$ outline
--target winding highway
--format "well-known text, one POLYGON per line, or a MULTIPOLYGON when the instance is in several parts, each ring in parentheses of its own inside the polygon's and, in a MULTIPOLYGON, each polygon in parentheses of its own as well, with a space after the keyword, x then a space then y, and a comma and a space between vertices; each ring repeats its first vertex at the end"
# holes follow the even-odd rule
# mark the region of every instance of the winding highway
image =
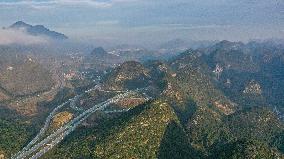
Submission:
MULTIPOLYGON (((26 151, 31 148, 31 146, 35 144, 45 133, 48 129, 49 126, 54 116, 58 111, 60 109, 69 103, 70 103, 70 107, 78 111, 82 111, 83 110, 77 107, 76 108, 76 103, 78 99, 82 96, 84 95, 82 93, 81 95, 77 95, 65 102, 60 105, 59 105, 52 110, 52 111, 46 119, 44 125, 41 129, 39 133, 34 137, 32 141, 31 141, 20 151, 16 154, 11 157, 14 158, 15 158, 24 151, 26 151)), ((99 84, 98 86, 97 84, 95 87, 84 92, 87 93, 88 93, 92 91, 100 88, 99 84)))
MULTIPOLYGON (((27 150, 33 145, 41 138, 39 137, 42 137, 47 130, 49 126, 52 119, 59 109, 63 107, 64 106, 70 102, 68 101, 64 102, 63 104, 59 105, 55 108, 53 110, 46 119, 46 120, 43 127, 42 127, 40 131, 36 136, 37 137, 32 138, 34 139, 28 143, 28 145, 23 148, 23 151, 26 151, 27 150)), ((21 151, 19 152, 12 157, 13 159, 16 155, 17 157, 21 152, 21 151)))
MULTIPOLYGON (((50 113, 46 120, 44 125, 40 131, 34 139, 26 146, 19 152, 12 157, 12 159, 18 159, 29 158, 36 159, 40 157, 51 149, 56 145, 61 142, 64 138, 76 129, 78 125, 79 125, 95 112, 99 110, 104 110, 108 106, 113 103, 115 103, 122 99, 126 98, 126 97, 139 92, 140 90, 138 89, 134 91, 127 91, 124 93, 117 95, 116 96, 98 104, 89 109, 85 110, 86 111, 82 110, 83 112, 75 118, 70 121, 66 124, 51 134, 40 141, 39 140, 45 133, 47 130, 53 117, 58 110, 70 102, 70 107, 72 103, 72 107, 76 108, 76 100, 78 100, 82 95, 78 95, 58 106, 50 113)), ((127 110, 120 110, 106 111, 106 113, 114 113, 125 112, 129 110, 130 109, 125 109, 127 110)), ((95 89, 101 88, 99 86, 84 92, 87 93, 95 89)), ((148 100, 148 96, 144 99, 148 100)))

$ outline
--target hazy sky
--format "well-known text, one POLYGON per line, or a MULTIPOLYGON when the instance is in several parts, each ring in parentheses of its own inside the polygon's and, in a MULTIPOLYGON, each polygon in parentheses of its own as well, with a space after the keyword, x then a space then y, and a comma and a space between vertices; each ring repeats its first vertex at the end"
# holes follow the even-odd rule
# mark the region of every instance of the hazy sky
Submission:
POLYGON ((21 20, 31 24, 42 24, 49 28, 62 32, 75 39, 101 39, 135 43, 155 41, 155 42, 178 38, 198 40, 241 40, 271 38, 284 38, 284 0, 0 0, 0 26, 8 26, 16 21, 21 20))

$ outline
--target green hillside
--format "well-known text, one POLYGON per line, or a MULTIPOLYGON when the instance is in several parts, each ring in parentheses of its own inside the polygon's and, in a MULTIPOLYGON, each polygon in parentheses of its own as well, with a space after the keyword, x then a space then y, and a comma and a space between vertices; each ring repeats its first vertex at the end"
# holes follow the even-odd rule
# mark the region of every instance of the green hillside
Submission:
POLYGON ((23 146, 30 140, 34 132, 34 129, 29 126, 31 125, 18 121, 12 121, 0 119, 0 154, 4 154, 5 157, 9 158, 11 154, 15 154, 16 152, 20 151, 23 146))
POLYGON ((157 100, 144 105, 138 106, 129 112, 130 113, 123 114, 117 118, 107 121, 95 128, 88 129, 84 131, 77 131, 71 135, 69 139, 62 144, 55 150, 45 156, 47 158, 53 157, 70 158, 90 157, 93 158, 170 158, 174 157, 179 158, 186 158, 191 156, 196 159, 197 153, 190 145, 184 131, 171 107, 163 101, 157 100), (75 141, 84 141, 80 143, 81 147, 77 147, 78 143, 75 141), (78 135, 83 133, 83 137, 78 135))
POLYGON ((108 89, 113 90, 117 90, 130 89, 146 87, 149 83, 149 70, 146 69, 141 63, 133 61, 129 61, 124 63, 111 71, 105 78, 104 82, 104 86, 108 89))

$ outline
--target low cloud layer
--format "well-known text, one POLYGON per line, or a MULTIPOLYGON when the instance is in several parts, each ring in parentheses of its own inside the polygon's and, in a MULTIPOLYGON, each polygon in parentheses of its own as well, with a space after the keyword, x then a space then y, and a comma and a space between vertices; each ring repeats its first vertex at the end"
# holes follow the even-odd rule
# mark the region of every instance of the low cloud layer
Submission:
POLYGON ((2 29, 0 29, 0 45, 20 44, 23 45, 39 44, 48 43, 49 41, 50 40, 46 37, 39 36, 35 36, 29 35, 26 31, 22 30, 3 29, 2 29))

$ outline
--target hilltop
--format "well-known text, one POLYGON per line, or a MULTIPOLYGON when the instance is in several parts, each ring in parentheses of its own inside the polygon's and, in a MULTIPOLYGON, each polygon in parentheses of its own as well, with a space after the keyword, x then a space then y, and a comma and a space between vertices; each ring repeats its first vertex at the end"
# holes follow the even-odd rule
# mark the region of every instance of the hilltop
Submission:
POLYGON ((8 29, 23 30, 27 32, 29 34, 35 36, 45 36, 50 38, 54 40, 65 40, 69 38, 65 35, 61 33, 54 31, 52 31, 46 28, 45 26, 41 25, 31 25, 26 23, 22 21, 17 21, 19 22, 16 22, 10 26, 9 25, 8 29))

